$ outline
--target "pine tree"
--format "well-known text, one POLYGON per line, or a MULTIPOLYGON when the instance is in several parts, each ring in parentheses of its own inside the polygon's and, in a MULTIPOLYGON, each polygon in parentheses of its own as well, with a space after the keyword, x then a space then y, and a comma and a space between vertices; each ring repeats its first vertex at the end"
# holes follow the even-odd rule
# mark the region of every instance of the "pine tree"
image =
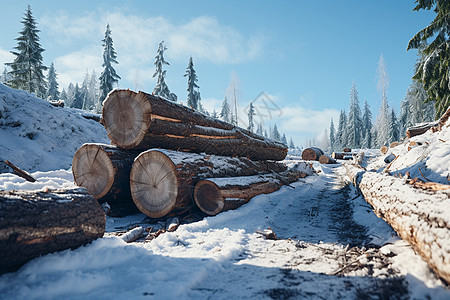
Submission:
MULTIPOLYGON (((112 65, 112 63, 118 64, 117 59, 117 55, 115 50, 113 46, 113 41, 111 35, 111 31, 108 23, 107 26, 104 39, 102 41, 102 46, 104 47, 103 58, 103 62, 102 66, 104 69, 99 78, 100 84, 100 94, 99 101, 102 102, 113 88, 118 81, 121 78, 116 72, 112 65)), ((101 110, 100 106, 97 111, 101 110)))
POLYGON ((252 132, 254 131, 254 120, 255 112, 254 107, 252 103, 253 102, 250 102, 248 114, 248 127, 247 129, 252 132))
POLYGON ((155 57, 155 62, 154 64, 156 68, 155 72, 152 77, 157 77, 157 83, 153 91, 153 94, 168 100, 176 102, 178 97, 173 93, 171 93, 165 81, 166 70, 162 70, 164 65, 170 65, 164 58, 164 52, 168 48, 164 45, 164 41, 160 42, 158 47, 157 54, 155 57))
POLYGON ((63 87, 62 93, 61 91, 60 99, 64 101, 66 105, 67 103, 67 101, 68 97, 65 89, 63 87))
POLYGON ((10 81, 10 75, 9 75, 7 70, 5 66, 3 73, 3 76, 2 74, 0 82, 4 84, 7 84, 8 81, 10 81))
POLYGON ((372 124, 372 113, 369 105, 366 99, 364 103, 362 122, 363 132, 363 136, 362 147, 365 148, 370 149, 373 147, 372 130, 373 125, 372 124))
POLYGON ((416 48, 418 49, 423 48, 423 56, 413 78, 422 82, 430 100, 434 102, 436 111, 438 117, 444 113, 450 105, 450 5, 449 0, 416 0, 416 6, 413 10, 417 11, 422 10, 433 10, 436 14, 435 19, 425 28, 419 31, 408 43, 407 50, 416 48), (428 45, 427 39, 435 39, 428 45))
POLYGON ((295 149, 295 145, 292 139, 292 137, 290 138, 289 147, 291 149, 295 149))
POLYGON ((268 138, 268 134, 267 129, 264 129, 264 137, 268 138))
POLYGON ((329 137, 330 145, 330 151, 336 151, 336 133, 333 121, 333 119, 331 119, 330 128, 330 133, 329 137))
POLYGON ((232 122, 231 121, 231 111, 228 102, 227 98, 225 97, 222 104, 222 108, 221 111, 220 116, 222 119, 224 121, 228 123, 232 122))
POLYGON ((394 109, 391 109, 389 125, 389 130, 388 139, 389 143, 400 140, 399 128, 398 124, 398 120, 396 115, 394 109))
POLYGON ((41 31, 37 29, 37 24, 32 14, 30 4, 22 21, 20 22, 24 25, 23 30, 19 32, 20 36, 15 39, 19 42, 15 48, 18 51, 10 51, 16 57, 12 63, 4 64, 12 69, 9 73, 12 76, 8 83, 13 88, 25 90, 31 93, 35 93, 39 97, 44 98, 47 89, 43 71, 47 70, 47 67, 43 65, 43 61, 42 52, 45 50, 40 46, 38 33, 41 31))
POLYGON ((192 58, 192 56, 191 56, 187 67, 186 72, 183 77, 188 77, 188 85, 187 89, 188 93, 187 100, 187 105, 195 110, 198 110, 199 102, 199 92, 196 91, 199 87, 197 83, 198 81, 192 58))
POLYGON ((47 93, 46 94, 46 98, 56 100, 60 98, 60 94, 58 89, 59 85, 57 81, 57 75, 53 62, 52 62, 49 69, 47 77, 48 87, 47 93))
POLYGON ((347 121, 347 146, 353 148, 360 148, 361 146, 363 133, 362 132, 363 126, 360 107, 359 102, 358 93, 356 89, 356 85, 353 81, 352 89, 350 95, 350 103, 348 116, 347 121))
POLYGON ((272 130, 272 133, 271 138, 276 141, 281 141, 281 136, 279 132, 276 124, 274 124, 274 126, 272 130))
POLYGON ((79 87, 78 82, 75 86, 74 91, 74 100, 72 104, 71 103, 71 107, 75 108, 82 109, 83 105, 83 98, 81 90, 79 87))
POLYGON ((338 127, 335 140, 337 149, 342 148, 343 148, 347 146, 347 117, 344 109, 340 114, 338 127))
POLYGON ((216 110, 215 111, 215 107, 211 115, 211 117, 212 117, 216 119, 218 119, 218 114, 216 110))
POLYGON ((377 120, 376 125, 377 138, 376 143, 376 147, 380 147, 384 145, 388 145, 389 141, 389 131, 391 118, 389 110, 389 107, 386 94, 385 91, 383 93, 382 102, 377 120))
POLYGON ((257 134, 263 136, 264 134, 264 132, 263 127, 261 122, 259 123, 258 124, 256 132, 257 134))
POLYGON ((285 134, 283 134, 281 138, 281 142, 286 145, 288 144, 287 139, 285 134))
POLYGON ((99 89, 97 77, 95 70, 93 70, 88 85, 88 96, 90 107, 89 105, 88 109, 96 111, 100 111, 101 107, 101 103, 99 101, 99 89))
POLYGON ((74 87, 73 83, 69 83, 67 90, 67 101, 65 102, 65 106, 68 107, 72 107, 72 103, 74 103, 75 99, 75 85, 74 87))

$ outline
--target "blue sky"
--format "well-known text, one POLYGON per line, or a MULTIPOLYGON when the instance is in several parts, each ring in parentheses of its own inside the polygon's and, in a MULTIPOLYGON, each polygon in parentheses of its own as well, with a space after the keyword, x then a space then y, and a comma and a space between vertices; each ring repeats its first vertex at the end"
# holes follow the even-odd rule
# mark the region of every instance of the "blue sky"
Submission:
POLYGON ((86 70, 100 74, 102 54, 101 40, 109 21, 115 48, 118 54, 117 72, 122 77, 119 87, 152 91, 155 84, 153 62, 158 43, 163 39, 168 47, 165 57, 172 64, 167 67, 167 82, 170 89, 178 95, 179 101, 185 102, 187 81, 183 75, 191 55, 199 78, 200 90, 205 108, 218 110, 232 80, 238 81, 240 114, 244 113, 245 107, 263 91, 271 98, 271 116, 267 114, 258 119, 267 127, 276 123, 281 132, 294 139, 297 145, 304 144, 305 140, 321 135, 333 117, 336 124, 340 109, 348 109, 349 97, 352 81, 356 82, 361 104, 367 99, 375 116, 381 103, 381 97, 377 87, 377 65, 382 53, 389 77, 388 101, 397 111, 410 83, 417 52, 405 50, 409 39, 419 30, 428 25, 435 15, 431 12, 412 12, 414 0, 344 1, 165 1, 1 1, 3 14, 0 20, 0 66, 12 60, 10 52, 16 44, 15 39, 22 28, 20 21, 29 3, 38 23, 45 64, 55 63, 61 89, 71 82, 82 82, 86 70))

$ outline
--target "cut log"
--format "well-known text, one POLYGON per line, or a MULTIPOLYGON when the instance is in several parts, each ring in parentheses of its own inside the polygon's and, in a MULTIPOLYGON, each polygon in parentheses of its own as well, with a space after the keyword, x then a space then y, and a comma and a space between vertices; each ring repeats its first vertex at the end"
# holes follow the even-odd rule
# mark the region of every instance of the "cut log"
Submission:
POLYGON ((366 200, 373 208, 377 216, 389 223, 402 239, 408 242, 416 252, 420 254, 439 277, 450 283, 450 227, 450 215, 449 211, 450 203, 450 189, 444 189, 442 185, 427 183, 416 185, 411 179, 407 185, 407 180, 383 174, 372 172, 357 172, 361 170, 347 165, 347 172, 361 192, 366 200))
POLYGON ((338 152, 333 152, 331 156, 333 159, 343 159, 344 155, 344 153, 338 152))
POLYGON ((322 164, 335 164, 337 163, 335 159, 330 157, 327 155, 321 155, 319 158, 319 162, 322 164))
POLYGON ((73 158, 72 170, 75 182, 79 186, 86 188, 92 194, 95 199, 101 200, 100 202, 108 201, 111 204, 123 201, 131 200, 129 177, 133 162, 139 153, 134 151, 126 151, 111 145, 99 144, 85 144, 77 150, 73 158))
POLYGON ((343 152, 348 153, 352 152, 351 148, 345 147, 343 150, 343 152))
POLYGON ((306 173, 294 171, 288 171, 281 174, 273 174, 249 176, 226 178, 211 178, 205 179, 197 183, 194 192, 194 200, 198 207, 205 213, 209 215, 214 215, 231 209, 235 209, 250 201, 254 196, 271 193, 278 190, 283 185, 292 183, 302 177, 306 177, 306 173))
POLYGON ((388 151, 388 147, 384 146, 383 145, 380 149, 380 151, 382 154, 386 154, 388 151))
POLYGON ((305 160, 314 161, 318 161, 320 156, 324 154, 324 153, 321 149, 314 147, 309 147, 311 148, 307 148, 302 151, 302 159, 305 160))
POLYGON ((393 148, 398 146, 399 144, 400 143, 395 141, 390 144, 390 148, 393 148))
POLYGON ((105 229, 105 214, 97 201, 83 188, 46 191, 24 191, 0 192, 0 253, 0 273, 3 273, 16 270, 22 265, 33 258, 53 252, 78 247, 103 236, 105 229))
POLYGON ((12 163, 7 160, 4 160, 4 161, 13 171, 13 173, 20 177, 21 177, 30 182, 36 182, 36 179, 30 175, 30 174, 23 170, 22 170, 16 166, 12 163))
POLYGON ((419 135, 423 134, 431 128, 436 127, 439 125, 439 122, 430 122, 426 123, 423 123, 407 128, 406 134, 407 138, 410 138, 419 135))
POLYGON ((253 160, 283 160, 287 153, 287 146, 281 143, 263 137, 241 128, 235 127, 227 123, 204 115, 186 107, 143 92, 136 93, 129 90, 115 90, 109 94, 104 103, 103 110, 103 121, 109 137, 113 144, 125 149, 139 149, 160 148, 218 155, 247 157, 253 160))
POLYGON ((177 215, 187 211, 193 206, 192 194, 195 184, 205 178, 246 176, 253 175, 263 172, 281 172, 286 170, 286 166, 280 163, 264 161, 252 161, 246 158, 234 158, 219 156, 205 155, 161 149, 152 149, 142 153, 136 158, 131 170, 130 176, 131 194, 134 202, 140 211, 150 217, 155 218, 163 217, 168 214, 177 215))
POLYGON ((140 226, 139 226, 127 232, 120 236, 121 239, 127 243, 129 243, 137 240, 146 236, 147 234, 147 233, 146 229, 140 226))

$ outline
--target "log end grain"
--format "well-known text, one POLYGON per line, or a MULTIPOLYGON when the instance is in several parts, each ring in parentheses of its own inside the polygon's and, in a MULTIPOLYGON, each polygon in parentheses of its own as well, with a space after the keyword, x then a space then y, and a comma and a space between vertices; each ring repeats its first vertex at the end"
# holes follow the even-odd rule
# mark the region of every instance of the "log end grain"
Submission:
POLYGON ((100 199, 107 194, 114 182, 115 170, 111 161, 106 152, 100 147, 95 144, 86 144, 77 150, 73 158, 72 169, 75 182, 78 186, 86 188, 91 195, 96 199, 100 199))
POLYGON ((302 151, 302 159, 305 160, 314 161, 318 161, 320 156, 324 154, 324 153, 321 149, 313 147, 309 148, 307 148, 302 151))
POLYGON ((113 144, 125 149, 130 149, 136 147, 144 138, 145 134, 150 126, 151 118, 151 105, 145 93, 138 93, 128 90, 115 90, 108 95, 104 102, 102 113, 103 123, 113 144))
POLYGON ((208 215, 215 215, 221 212, 224 206, 224 198, 221 194, 220 189, 214 182, 207 180, 201 180, 196 186, 194 190, 194 199, 196 204, 202 211, 208 215))
POLYGON ((150 217, 155 218, 163 217, 173 210, 177 200, 179 183, 176 175, 177 169, 175 165, 169 157, 160 151, 147 151, 142 153, 136 158, 131 170, 130 177, 130 186, 132 199, 139 210, 143 213, 150 217))

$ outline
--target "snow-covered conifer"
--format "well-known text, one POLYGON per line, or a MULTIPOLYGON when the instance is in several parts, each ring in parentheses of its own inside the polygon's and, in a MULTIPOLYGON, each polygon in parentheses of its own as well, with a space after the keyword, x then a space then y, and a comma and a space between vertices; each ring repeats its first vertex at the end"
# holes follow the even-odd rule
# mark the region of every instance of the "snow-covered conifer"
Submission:
POLYGON ((380 147, 384 145, 388 145, 390 140, 389 133, 390 124, 391 118, 390 111, 385 91, 383 91, 382 103, 380 108, 378 118, 377 116, 376 129, 377 134, 376 145, 378 147, 380 147))
POLYGON ((75 86, 74 91, 74 99, 72 105, 71 103, 71 107, 75 108, 82 109, 83 105, 83 99, 82 92, 78 84, 78 82, 75 86))
POLYGON ((295 149, 295 145, 293 141, 292 137, 290 138, 289 147, 291 149, 295 149))
POLYGON ((57 81, 57 75, 53 62, 52 62, 49 69, 47 77, 48 87, 46 98, 56 100, 60 98, 59 85, 57 81))
POLYGON ((388 139, 389 143, 396 141, 399 141, 400 138, 399 129, 397 117, 394 111, 394 109, 391 109, 389 127, 389 137, 388 139))
POLYGON ((285 134, 283 133, 282 137, 281 138, 281 142, 286 145, 288 144, 287 139, 285 134))
POLYGON ((232 122, 231 121, 231 110, 228 102, 227 97, 225 97, 222 104, 222 108, 220 114, 220 118, 221 116, 222 120, 228 123, 232 122))
POLYGON ((345 110, 342 110, 340 114, 338 127, 335 140, 337 149, 343 148, 347 146, 347 118, 345 110))
POLYGON ((359 101, 358 93, 356 89, 356 85, 354 81, 353 84, 350 95, 350 102, 349 111, 347 119, 347 147, 356 148, 361 147, 363 132, 362 133, 363 125, 360 106, 359 101))
POLYGON ((264 134, 264 132, 263 127, 261 121, 259 124, 258 122, 256 133, 259 135, 263 136, 264 134))
POLYGON ((279 141, 281 141, 281 136, 279 132, 276 124, 274 124, 274 126, 272 130, 271 138, 274 140, 279 141))
POLYGON ((176 102, 178 97, 173 93, 171 93, 165 81, 166 70, 162 70, 164 65, 170 65, 164 58, 164 52, 168 48, 164 45, 164 41, 160 42, 157 50, 157 54, 155 57, 155 72, 152 77, 157 77, 157 83, 153 91, 153 94, 168 100, 176 102))
POLYGON ((254 131, 254 122, 255 110, 253 105, 252 102, 250 102, 248 114, 248 127, 247 129, 252 132, 254 131))
MULTIPOLYGON (((102 46, 104 47, 103 58, 103 62, 102 66, 104 69, 99 78, 100 84, 100 94, 99 101, 101 104, 111 90, 121 77, 118 75, 112 65, 112 63, 118 64, 116 51, 113 46, 113 41, 111 35, 111 31, 108 23, 107 26, 104 39, 102 41, 102 46)), ((98 107, 98 111, 100 111, 102 107, 98 107)))
POLYGON ((7 83, 14 88, 25 90, 31 93, 35 93, 39 98, 44 98, 47 90, 45 77, 43 71, 47 70, 47 67, 43 65, 43 60, 42 53, 44 50, 40 44, 39 40, 37 24, 32 14, 30 4, 28 7, 25 16, 21 22, 24 26, 17 39, 18 43, 16 47, 13 48, 18 51, 10 51, 15 57, 13 63, 6 63, 5 65, 11 68, 10 74, 11 78, 7 83))
POLYGON ((366 99, 364 103, 362 122, 363 130, 363 136, 362 147, 369 149, 373 147, 372 128, 373 127, 372 120, 372 113, 369 105, 366 99))
POLYGON ((187 99, 187 105, 195 110, 198 110, 199 103, 199 99, 198 99, 200 94, 197 90, 199 87, 197 83, 198 81, 192 58, 192 56, 191 56, 187 67, 186 72, 183 77, 188 77, 188 81, 187 92, 188 92, 187 99))
POLYGON ((333 121, 333 119, 331 119, 330 128, 329 140, 330 142, 330 151, 336 151, 336 133, 333 121))

